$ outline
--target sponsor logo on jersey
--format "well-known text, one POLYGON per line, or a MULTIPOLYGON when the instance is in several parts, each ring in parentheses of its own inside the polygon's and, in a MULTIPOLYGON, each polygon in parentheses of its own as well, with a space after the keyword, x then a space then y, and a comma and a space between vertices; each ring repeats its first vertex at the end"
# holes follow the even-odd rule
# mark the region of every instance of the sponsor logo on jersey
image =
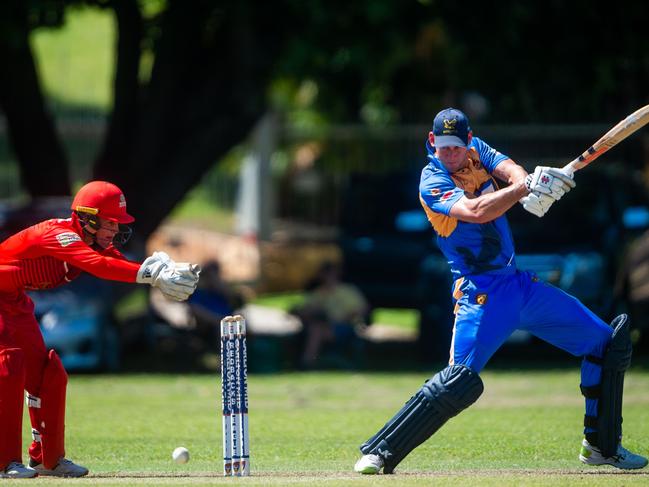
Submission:
POLYGON ((449 200, 453 195, 454 193, 455 192, 451 190, 446 192, 441 196, 440 201, 444 202, 445 201, 449 200))
POLYGON ((440 194, 441 192, 439 188, 432 188, 430 192, 431 196, 436 196, 440 194))
POLYGON ((56 234, 56 238, 62 247, 66 247, 71 244, 75 242, 81 241, 81 237, 77 234, 73 232, 65 232, 57 235, 56 234))

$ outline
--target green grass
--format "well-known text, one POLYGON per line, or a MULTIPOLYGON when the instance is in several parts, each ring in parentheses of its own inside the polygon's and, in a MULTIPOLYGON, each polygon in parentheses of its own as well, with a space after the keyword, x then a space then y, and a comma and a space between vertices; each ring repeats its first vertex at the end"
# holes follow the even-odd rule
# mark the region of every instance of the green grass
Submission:
MULTIPOLYGON (((249 380, 252 469, 253 477, 235 480, 238 485, 306 485, 310 486, 385 485, 413 486, 418 485, 577 485, 590 486, 648 485, 649 471, 626 474, 608 467, 588 468, 577 461, 583 411, 578 387, 579 377, 576 365, 574 369, 501 371, 483 373, 486 390, 476 405, 459 415, 413 453, 400 465, 395 476, 361 477, 350 472, 358 453, 358 445, 377 430, 421 384, 427 374, 294 373, 278 375, 251 375, 249 380)), ((67 432, 67 455, 90 468, 93 476, 73 482, 77 485, 167 485, 231 485, 235 479, 221 479, 220 377, 213 375, 175 375, 76 376, 71 377, 68 395, 67 432), (174 465, 169 455, 179 445, 189 448, 192 460, 186 465, 174 465)), ((625 403, 625 445, 647 455, 646 438, 649 434, 649 372, 634 368, 628 376, 625 403)), ((36 479, 36 484, 69 485, 69 480, 36 479)), ((28 424, 23 428, 27 439, 28 424)))
POLYGON ((413 332, 418 331, 419 321, 419 311, 412 309, 377 308, 375 309, 372 317, 374 323, 388 324, 402 329, 411 331, 413 332))
POLYGON ((31 42, 43 86, 47 94, 56 101, 55 105, 60 104, 90 108, 106 111, 112 102, 113 52, 115 41, 115 22, 110 10, 94 8, 78 8, 66 9, 66 24, 61 28, 39 28, 31 36, 31 42))
POLYGON ((221 207, 218 203, 211 199, 205 190, 205 186, 202 185, 189 192, 170 214, 167 219, 167 223, 181 223, 185 225, 191 225, 198 228, 209 230, 229 232, 233 230, 236 216, 233 210, 221 207))
MULTIPOLYGON (((418 330, 419 312, 413 309, 378 308, 373 311, 372 318, 373 323, 378 323, 390 325, 395 327, 414 332, 418 330)), ((282 293, 262 295, 256 298, 253 302, 257 304, 287 311, 303 302, 304 298, 304 294, 299 292, 289 292, 287 293, 282 293)))
POLYGON ((281 293, 261 295, 255 298, 253 302, 255 304, 283 310, 284 311, 289 311, 294 307, 304 302, 304 293, 298 292, 288 292, 286 293, 281 293))

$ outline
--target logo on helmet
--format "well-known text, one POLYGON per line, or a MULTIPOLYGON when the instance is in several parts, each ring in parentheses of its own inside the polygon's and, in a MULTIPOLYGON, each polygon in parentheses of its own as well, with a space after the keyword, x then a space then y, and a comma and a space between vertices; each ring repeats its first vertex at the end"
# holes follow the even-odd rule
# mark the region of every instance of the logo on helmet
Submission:
POLYGON ((443 122, 444 129, 443 132, 445 134, 455 133, 457 129, 456 130, 457 119, 444 119, 443 122))

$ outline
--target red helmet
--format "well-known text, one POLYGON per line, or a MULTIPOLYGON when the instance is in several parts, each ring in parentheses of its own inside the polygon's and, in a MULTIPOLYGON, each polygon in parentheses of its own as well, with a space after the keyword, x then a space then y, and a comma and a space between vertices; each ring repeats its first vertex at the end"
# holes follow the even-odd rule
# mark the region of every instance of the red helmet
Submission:
POLYGON ((126 200, 121 190, 115 185, 111 183, 103 181, 92 181, 83 186, 77 193, 72 203, 71 208, 73 211, 95 215, 105 220, 113 221, 118 223, 125 224, 133 222, 135 219, 126 212, 126 200))

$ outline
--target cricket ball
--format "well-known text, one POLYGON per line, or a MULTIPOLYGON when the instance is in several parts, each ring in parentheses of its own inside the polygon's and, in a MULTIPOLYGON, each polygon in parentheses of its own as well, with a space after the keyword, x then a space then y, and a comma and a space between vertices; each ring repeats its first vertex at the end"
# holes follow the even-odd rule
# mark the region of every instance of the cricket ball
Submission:
POLYGON ((172 457, 175 462, 179 464, 183 464, 188 462, 189 460, 189 451, 184 447, 176 447, 172 453, 172 457))

